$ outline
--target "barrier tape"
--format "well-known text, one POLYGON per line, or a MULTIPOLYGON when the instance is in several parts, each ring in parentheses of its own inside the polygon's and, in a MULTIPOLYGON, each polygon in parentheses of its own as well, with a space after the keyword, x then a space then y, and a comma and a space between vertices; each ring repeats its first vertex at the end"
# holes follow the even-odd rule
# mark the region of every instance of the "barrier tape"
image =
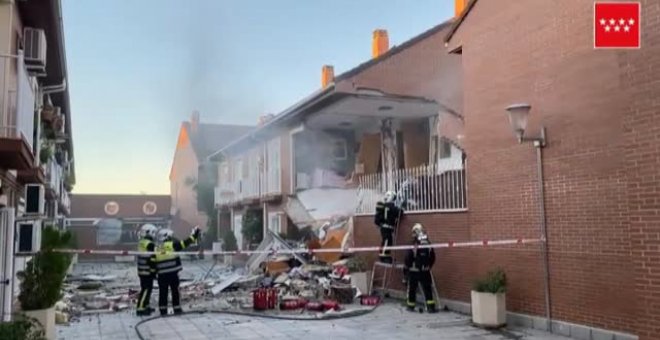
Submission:
MULTIPOLYGON (((483 246, 492 246, 507 245, 526 244, 542 242, 544 239, 531 239, 520 238, 516 239, 496 240, 488 240, 461 242, 455 242, 437 243, 426 245, 405 245, 381 247, 377 246, 318 249, 296 249, 264 250, 257 250, 215 251, 182 251, 176 253, 183 255, 198 255, 202 254, 211 255, 239 255, 266 254, 273 255, 330 253, 342 252, 344 253, 367 252, 389 250, 395 251, 402 250, 429 248, 439 249, 440 248, 453 248, 483 246)), ((129 255, 149 255, 157 253, 155 252, 147 252, 123 250, 106 250, 84 249, 54 249, 55 252, 77 254, 129 255)), ((35 254, 33 253, 18 253, 21 254, 35 254)))

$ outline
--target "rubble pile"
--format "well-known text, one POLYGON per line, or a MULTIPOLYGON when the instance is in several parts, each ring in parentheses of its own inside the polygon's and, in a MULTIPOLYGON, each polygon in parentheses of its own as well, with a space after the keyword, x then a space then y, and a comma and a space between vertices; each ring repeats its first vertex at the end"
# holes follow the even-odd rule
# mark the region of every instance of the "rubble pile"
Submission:
MULTIPOLYGON (((364 303, 362 299, 356 299, 367 291, 367 278, 366 269, 355 265, 357 258, 344 259, 329 263, 327 253, 320 258, 297 254, 276 255, 281 250, 290 250, 295 248, 273 233, 269 233, 258 248, 264 252, 252 255, 244 267, 237 268, 206 260, 184 260, 184 268, 180 275, 181 280, 180 289, 182 305, 189 310, 204 310, 276 313, 288 315, 311 315, 366 308, 361 305, 371 306, 375 303, 364 303)), ((134 308, 139 290, 139 282, 134 263, 78 263, 65 282, 63 297, 56 306, 58 324, 66 324, 88 314, 111 313, 134 308)), ((150 305, 157 306, 158 287, 155 281, 150 305)))

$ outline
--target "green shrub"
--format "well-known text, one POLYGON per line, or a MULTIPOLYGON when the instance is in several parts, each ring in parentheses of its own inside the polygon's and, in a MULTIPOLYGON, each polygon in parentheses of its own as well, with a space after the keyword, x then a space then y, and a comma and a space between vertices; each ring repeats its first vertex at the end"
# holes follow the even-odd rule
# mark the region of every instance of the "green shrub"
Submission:
POLYGON ((227 230, 223 236, 223 246, 225 251, 234 251, 238 249, 237 245, 237 241, 234 234, 231 230, 227 230))
POLYGON ((368 268, 367 267, 367 262, 364 258, 363 256, 358 255, 350 258, 348 260, 346 265, 350 273, 359 272, 366 272, 368 268))
POLYGON ((506 290, 506 275, 502 269, 498 268, 497 270, 489 272, 485 278, 477 280, 474 285, 473 290, 483 293, 494 293, 492 294, 504 293, 506 290))
POLYGON ((245 241, 248 245, 257 244, 261 242, 263 238, 263 216, 261 212, 257 210, 248 210, 245 214, 243 218, 242 229, 241 231, 245 241))
POLYGON ((21 281, 21 290, 18 297, 21 304, 22 309, 28 311, 46 309, 52 307, 61 297, 61 291, 62 285, 71 262, 71 254, 53 252, 53 249, 62 248, 67 248, 73 246, 73 238, 70 232, 61 232, 51 227, 45 227, 42 232, 42 248, 40 252, 33 256, 31 260, 27 263, 25 270, 16 274, 21 281))
POLYGON ((17 316, 11 322, 0 322, 0 339, 7 340, 46 340, 44 331, 42 325, 35 319, 22 314, 17 316))

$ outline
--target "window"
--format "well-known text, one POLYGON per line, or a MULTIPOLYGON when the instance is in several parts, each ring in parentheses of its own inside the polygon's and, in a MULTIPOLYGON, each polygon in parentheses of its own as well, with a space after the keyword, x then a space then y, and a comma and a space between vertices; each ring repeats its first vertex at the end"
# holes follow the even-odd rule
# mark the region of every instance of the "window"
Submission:
POLYGON ((347 158, 347 144, 345 140, 343 139, 336 139, 333 141, 333 145, 332 154, 335 160, 346 160, 347 158))
POLYGON ((440 139, 439 141, 438 152, 439 158, 442 159, 450 158, 451 156, 451 149, 452 145, 448 141, 444 139, 440 139))
POLYGON ((268 215, 268 229, 278 234, 282 233, 281 232, 280 215, 278 212, 269 212, 268 215))

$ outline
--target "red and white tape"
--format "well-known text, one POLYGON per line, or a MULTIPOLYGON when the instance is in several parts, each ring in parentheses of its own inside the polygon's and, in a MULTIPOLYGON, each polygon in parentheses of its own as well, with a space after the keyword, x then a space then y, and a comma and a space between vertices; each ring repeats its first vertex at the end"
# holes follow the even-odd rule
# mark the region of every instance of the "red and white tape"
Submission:
MULTIPOLYGON (((454 248, 467 247, 490 246, 513 245, 526 244, 542 242, 542 239, 535 239, 519 238, 517 239, 495 240, 487 240, 460 242, 455 242, 437 243, 426 245, 405 245, 382 247, 375 246, 365 247, 332 248, 322 249, 291 249, 269 250, 204 251, 182 251, 177 253, 183 255, 197 255, 201 254, 214 255, 239 255, 244 254, 248 255, 257 254, 282 255, 289 254, 299 254, 332 253, 341 252, 345 253, 364 252, 381 252, 384 250, 390 250, 395 251, 402 250, 426 248, 454 248)), ((154 254, 154 252, 147 252, 123 250, 107 250, 85 249, 56 249, 54 251, 63 253, 82 254, 121 255, 147 255, 154 254)))

